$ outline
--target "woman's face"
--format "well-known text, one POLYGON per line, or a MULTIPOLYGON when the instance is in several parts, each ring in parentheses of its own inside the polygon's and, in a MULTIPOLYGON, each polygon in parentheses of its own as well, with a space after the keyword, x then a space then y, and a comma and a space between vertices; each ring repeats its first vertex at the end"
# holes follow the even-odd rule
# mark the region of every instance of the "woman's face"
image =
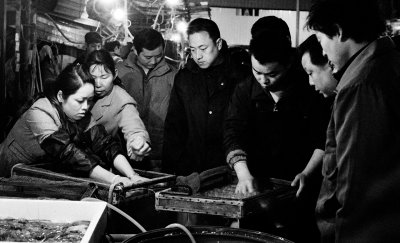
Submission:
POLYGON ((89 103, 92 98, 94 94, 94 88, 93 84, 87 83, 85 83, 84 85, 77 90, 77 92, 69 96, 68 98, 64 99, 62 96, 62 91, 58 91, 58 99, 61 104, 62 108, 64 112, 67 116, 69 118, 76 121, 82 119, 85 115, 89 109, 89 103))
POLYGON ((309 77, 309 84, 315 86, 315 90, 319 91, 324 97, 328 97, 335 94, 335 90, 337 85, 337 81, 332 74, 332 70, 328 63, 322 66, 318 65, 314 65, 311 61, 310 55, 307 51, 302 57, 302 65, 305 71, 309 77))
POLYGON ((92 64, 89 69, 92 76, 95 81, 95 94, 96 96, 101 98, 109 94, 111 91, 113 87, 113 82, 116 76, 112 76, 114 75, 110 72, 107 72, 104 67, 104 65, 98 64, 92 64))

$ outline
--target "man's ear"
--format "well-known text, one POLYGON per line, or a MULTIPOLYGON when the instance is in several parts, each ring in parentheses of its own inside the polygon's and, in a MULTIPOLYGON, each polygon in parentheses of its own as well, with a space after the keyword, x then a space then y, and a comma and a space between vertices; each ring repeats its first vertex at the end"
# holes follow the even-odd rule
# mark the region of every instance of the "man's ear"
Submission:
POLYGON ((116 67, 115 72, 115 73, 114 80, 115 80, 118 75, 118 69, 116 67))
POLYGON ((343 34, 343 30, 340 26, 336 24, 337 25, 335 25, 337 29, 337 33, 339 41, 343 42, 347 40, 348 39, 346 35, 343 34))
POLYGON ((220 38, 219 37, 216 41, 217 46, 218 50, 221 50, 222 48, 222 39, 220 38))
POLYGON ((64 100, 63 95, 63 93, 60 89, 57 94, 57 99, 61 104, 64 100))

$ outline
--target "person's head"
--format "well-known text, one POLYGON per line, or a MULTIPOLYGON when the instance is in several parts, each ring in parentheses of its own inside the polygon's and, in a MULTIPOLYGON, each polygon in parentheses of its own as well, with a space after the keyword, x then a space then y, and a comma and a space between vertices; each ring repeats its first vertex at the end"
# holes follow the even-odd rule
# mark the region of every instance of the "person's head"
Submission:
POLYGON ((137 61, 139 65, 147 69, 152 69, 163 59, 164 55, 164 49, 165 45, 164 40, 161 33, 151 28, 146 28, 136 33, 133 41, 133 45, 135 49, 137 57, 137 61))
POLYGON ((220 37, 220 32, 218 27, 216 23, 210 19, 198 18, 191 21, 188 27, 187 32, 191 56, 196 63, 200 68, 205 69, 213 65, 222 49, 223 41, 220 37))
POLYGON ((256 34, 265 30, 269 30, 277 32, 285 36, 288 40, 290 45, 291 45, 291 36, 289 28, 286 22, 280 18, 279 18, 275 16, 265 16, 260 18, 252 25, 251 32, 252 37, 256 35, 256 34))
POLYGON ((117 77, 117 70, 114 63, 113 59, 109 53, 105 50, 101 49, 102 50, 97 50, 92 52, 89 56, 87 60, 87 65, 92 76, 95 82, 95 95, 100 98, 105 96, 109 94, 113 89, 114 81, 117 77))
POLYGON ((381 16, 378 4, 373 0, 355 0, 351 1, 343 0, 327 0, 323 1, 317 1, 311 8, 307 20, 306 27, 315 31, 318 39, 320 42, 324 52, 335 66, 335 70, 341 69, 353 55, 353 51, 352 47, 356 44, 368 43, 378 38, 385 30, 385 21, 381 16))
POLYGON ((251 62, 253 75, 260 84, 262 88, 273 92, 277 91, 281 91, 286 77, 292 65, 294 58, 294 52, 290 45, 287 41, 286 36, 278 34, 276 32, 269 30, 265 30, 259 33, 258 33, 251 39, 249 48, 251 56, 251 62))
POLYGON ((102 47, 102 38, 99 33, 92 31, 89 32, 85 34, 86 51, 87 55, 91 53, 92 51, 101 49, 102 47))
POLYGON ((322 48, 317 39, 316 35, 310 35, 299 47, 299 54, 300 52, 302 66, 309 77, 309 81, 310 85, 314 85, 316 90, 320 92, 324 97, 328 97, 335 94, 335 89, 337 85, 337 80, 333 77, 332 72, 332 68, 327 57, 323 53, 322 48))
POLYGON ((47 98, 53 103, 59 105, 62 111, 71 120, 76 121, 82 119, 90 108, 90 101, 94 94, 94 80, 86 68, 80 64, 70 64, 64 68, 50 88, 46 92, 47 98))
POLYGON ((114 54, 120 55, 120 49, 121 45, 119 41, 115 40, 115 41, 106 42, 104 45, 104 49, 109 52, 116 53, 114 54))

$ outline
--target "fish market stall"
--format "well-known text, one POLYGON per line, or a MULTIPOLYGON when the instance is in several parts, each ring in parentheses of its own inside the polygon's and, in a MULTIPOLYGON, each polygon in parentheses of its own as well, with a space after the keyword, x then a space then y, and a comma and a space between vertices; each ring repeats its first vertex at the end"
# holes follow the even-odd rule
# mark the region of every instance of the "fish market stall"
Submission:
POLYGON ((244 218, 249 215, 264 211, 272 210, 277 203, 281 204, 292 200, 295 196, 296 190, 290 186, 290 182, 272 178, 266 184, 264 189, 259 192, 245 195, 241 195, 235 194, 236 183, 232 182, 221 185, 191 194, 190 192, 172 188, 167 189, 156 193, 156 200, 155 202, 157 210, 162 210, 180 212, 213 215, 218 215, 239 220, 244 218))

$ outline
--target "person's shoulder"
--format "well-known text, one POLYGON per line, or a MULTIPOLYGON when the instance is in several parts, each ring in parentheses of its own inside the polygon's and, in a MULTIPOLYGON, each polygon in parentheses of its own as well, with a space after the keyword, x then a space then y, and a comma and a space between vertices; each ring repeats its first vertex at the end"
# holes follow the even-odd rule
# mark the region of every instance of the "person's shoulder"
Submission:
POLYGON ((175 75, 177 73, 179 69, 175 66, 167 62, 166 64, 167 64, 170 70, 170 72, 174 73, 175 75))
POLYGON ((34 102, 30 108, 26 111, 26 115, 28 118, 33 120, 38 119, 40 120, 45 118, 46 117, 50 117, 55 121, 59 120, 59 115, 57 110, 56 109, 47 98, 40 98, 34 102))
POLYGON ((123 60, 120 62, 115 63, 115 67, 117 68, 119 72, 122 70, 126 70, 130 68, 131 66, 127 59, 123 60))
POLYGON ((189 82, 194 78, 194 74, 186 65, 184 68, 177 70, 177 72, 175 76, 175 84, 180 84, 180 83, 184 84, 189 82))
POLYGON ((50 110, 54 109, 54 108, 48 99, 43 97, 44 98, 40 98, 33 103, 31 107, 32 111, 33 109, 44 110, 50 110))
POLYGON ((253 75, 249 73, 247 75, 243 76, 243 78, 237 83, 237 87, 242 88, 250 88, 254 85, 256 80, 255 79, 253 75))
POLYGON ((113 100, 115 100, 119 103, 123 104, 130 103, 136 103, 131 95, 124 89, 118 85, 114 85, 113 92, 112 90, 113 100))
POLYGON ((122 59, 121 57, 121 61, 117 62, 116 63, 115 65, 118 70, 118 71, 123 70, 128 70, 137 68, 136 62, 136 58, 132 55, 130 54, 126 59, 122 59))

